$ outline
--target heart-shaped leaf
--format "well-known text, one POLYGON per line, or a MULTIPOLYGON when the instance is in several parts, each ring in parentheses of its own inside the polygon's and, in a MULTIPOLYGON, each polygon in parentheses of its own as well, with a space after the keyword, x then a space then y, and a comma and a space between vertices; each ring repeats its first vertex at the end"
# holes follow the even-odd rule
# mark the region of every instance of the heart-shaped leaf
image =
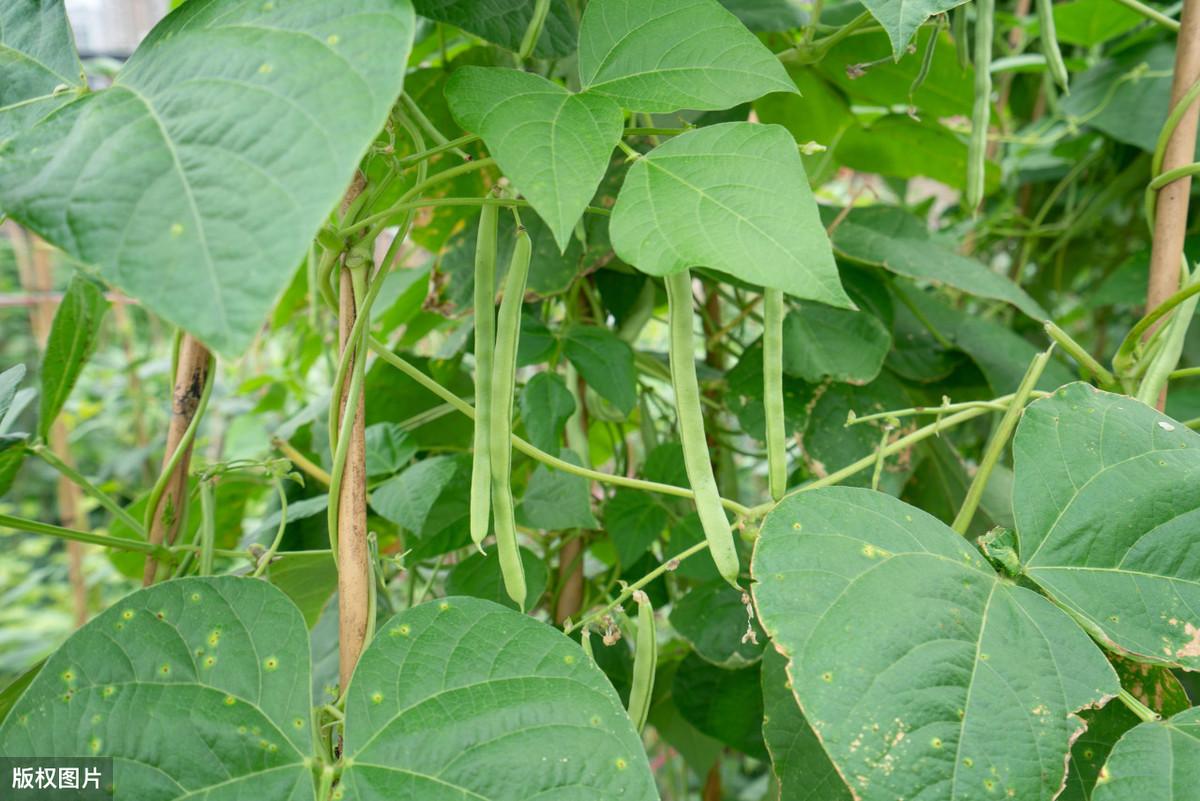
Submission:
POLYGON ((75 49, 72 33, 64 11, 63 0, 43 0, 37 3, 26 0, 0 0, 0 72, 5 76, 0 85, 0 142, 12 137, 86 90, 86 80, 75 49))
POLYGON ((1132 799, 1152 799, 1156 801, 1197 801, 1200 797, 1200 707, 1183 711, 1164 721, 1143 723, 1125 734, 1116 744, 1096 784, 1093 801, 1128 801, 1132 799))
POLYGON ((359 160, 380 129, 402 85, 415 20, 408 0, 354 0, 332 4, 315 0, 240 0, 226 3, 188 3, 175 10, 151 32, 108 89, 80 96, 0 147, 0 207, 21 222, 214 349, 234 356, 247 346, 303 256, 314 232, 341 196, 359 160))
POLYGON ((376 637, 362 656, 347 695, 345 751, 350 763, 341 776, 346 797, 363 801, 468 798, 494 801, 539 798, 649 800, 658 798, 642 744, 609 681, 577 645, 551 627, 488 601, 454 596, 399 613, 376 637))
POLYGON ((828 237, 823 227, 794 140, 782 126, 733 122, 696 129, 669 140, 635 162, 629 170, 613 210, 609 232, 618 257, 652 275, 666 275, 696 266, 716 269, 756 285, 784 290, 792 295, 846 308, 852 306, 841 286, 828 237))
POLYGON ((0 727, 0 752, 8 756, 112 756, 119 795, 146 801, 220 792, 222 797, 313 799, 312 773, 306 762, 312 751, 308 632, 296 607, 278 590, 261 580, 226 577, 185 579, 161 584, 125 597, 78 631, 50 658, 0 727))
POLYGON ((1118 679, 1101 652, 1066 614, 1036 593, 999 577, 967 542, 938 520, 887 495, 855 488, 828 488, 786 497, 765 520, 752 562, 753 593, 763 627, 789 660, 788 673, 804 715, 849 786, 861 801, 894 801, 898 798, 935 798, 945 801, 994 797, 1050 801, 1062 787, 1070 742, 1083 728, 1076 711, 1105 701, 1119 691, 1118 679))
POLYGON ((578 68, 583 87, 591 92, 605 94, 630 111, 667 113, 683 109, 708 110, 726 109, 771 92, 797 92, 780 62, 735 16, 714 0, 598 0, 589 3, 580 24, 578 68))
POLYGON ((864 4, 886 31, 892 44, 894 60, 899 61, 913 36, 923 23, 933 15, 945 12, 962 4, 967 0, 864 0, 864 4))
POLYGON ((560 249, 565 251, 575 226, 604 175, 612 151, 621 136, 624 115, 611 99, 591 93, 575 94, 538 75, 510 69, 465 66, 455 71, 447 82, 446 95, 452 112, 462 128, 480 135, 499 166, 549 226, 560 249))
MULTIPOLYGON (((534 12, 535 3, 530 0, 413 0, 417 13, 427 18, 456 26, 470 33, 514 51, 518 50, 534 12)), ((532 53, 541 58, 555 58, 570 55, 575 49, 577 32, 570 8, 565 0, 551 0, 541 34, 532 53)))
POLYGON ((1102 392, 1082 383, 1072 383, 1028 407, 1018 428, 1013 444, 1015 476, 1013 505, 1024 574, 1085 622, 1091 632, 1104 643, 1143 660, 1191 669, 1200 669, 1200 555, 1195 534, 1200 518, 1200 434, 1128 397, 1102 392))
POLYGON ((786 673, 787 660, 773 648, 766 648, 762 661, 762 683, 764 706, 763 737, 771 759, 773 771, 780 786, 780 799, 788 801, 852 801, 853 797, 844 783, 816 735, 803 717, 792 691, 791 682, 786 673))

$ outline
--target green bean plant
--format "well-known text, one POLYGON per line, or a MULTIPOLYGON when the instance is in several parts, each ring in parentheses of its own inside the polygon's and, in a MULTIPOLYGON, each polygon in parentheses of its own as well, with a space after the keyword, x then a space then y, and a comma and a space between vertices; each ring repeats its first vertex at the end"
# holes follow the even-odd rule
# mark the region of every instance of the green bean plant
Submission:
POLYGON ((0 598, 0 755, 112 757, 115 799, 401 800, 778 799, 785 801, 1200 801, 1200 383, 1200 339, 1188 328, 1200 294, 1189 206, 1200 76, 1200 5, 1118 0, 460 0, 187 0, 176 4, 121 66, 79 57, 62 0, 0 0, 0 298, 16 298, 33 266, 54 262, 59 282, 28 298, 54 321, 41 343, 23 302, 0 303, 0 527, 0 598), (73 604, 83 626, 36 629, 28 612, 73 604))

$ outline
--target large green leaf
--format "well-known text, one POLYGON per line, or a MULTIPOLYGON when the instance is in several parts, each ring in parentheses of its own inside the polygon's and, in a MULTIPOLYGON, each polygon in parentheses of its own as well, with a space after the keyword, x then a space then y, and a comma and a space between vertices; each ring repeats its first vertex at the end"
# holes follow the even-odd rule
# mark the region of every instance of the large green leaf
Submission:
POLYGON ((1200 434, 1136 401, 1074 382, 1028 407, 1013 441, 1015 480, 1013 504, 1023 572, 1085 623, 1094 636, 1110 646, 1143 660, 1195 670, 1200 668, 1200 549, 1196 549, 1196 527, 1200 519, 1200 434))
POLYGON ((672 682, 673 699, 683 717, 701 732, 720 741, 733 748, 760 759, 768 758, 763 742, 761 726, 764 712, 760 670, 758 665, 729 670, 718 667, 706 661, 694 652, 690 652, 680 664, 672 682))
POLYGON ((785 498, 766 518, 752 558, 753 592, 760 618, 774 645, 789 658, 788 674, 803 712, 846 781, 861 801, 894 801, 898 798, 935 798, 946 801, 1010 797, 1031 801, 1050 801, 1061 789, 1070 742, 1084 727, 1075 712, 1111 698, 1119 690, 1118 679, 1100 651, 1067 615, 1038 594, 999 577, 964 539, 934 518, 887 495, 854 488, 827 488, 785 498))
POLYGON ((878 375, 892 342, 890 332, 876 316, 867 312, 833 308, 824 304, 803 303, 785 317, 783 329, 783 371, 811 383, 818 383, 828 377, 836 381, 856 383, 870 382, 878 375))
POLYGON ((560 249, 565 252, 575 226, 603 178, 611 153, 622 133, 623 117, 620 107, 609 98, 591 93, 575 94, 540 76, 516 70, 467 66, 454 71, 446 85, 446 96, 455 118, 466 130, 480 134, 496 162, 549 226, 560 249))
POLYGON ((841 286, 828 239, 823 229, 794 139, 781 126, 733 122, 706 127, 677 136, 636 161, 630 169, 613 210, 610 231, 616 255, 646 273, 665 276, 695 266, 714 268, 756 285, 784 290, 792 295, 843 307, 852 305, 841 286))
POLYGON ((554 372, 545 371, 536 374, 525 384, 520 395, 520 415, 530 442, 542 450, 553 453, 560 449, 563 429, 567 421, 576 412, 576 403, 563 378, 554 372))
POLYGON ((127 596, 79 630, 51 657, 0 727, 0 751, 7 756, 113 756, 116 784, 122 795, 146 801, 173 799, 189 794, 214 798, 313 799, 312 773, 306 762, 312 752, 308 635, 303 620, 288 598, 265 582, 246 578, 189 578, 162 584, 127 596))
POLYGON ((101 289, 90 279, 77 275, 72 279, 57 310, 48 337, 42 366, 39 420, 39 435, 47 439, 51 427, 73 388, 84 366, 90 358, 98 342, 102 322, 109 305, 101 289))
MULTIPOLYGON (((413 0, 418 13, 430 19, 450 24, 514 51, 518 50, 533 14, 535 3, 531 0, 413 0)), ((564 0, 551 0, 549 10, 540 36, 533 51, 534 55, 543 58, 556 58, 571 54, 575 48, 576 28, 568 3, 564 0)))
MULTIPOLYGON (((462 595, 485 599, 519 611, 516 602, 509 597, 505 588, 497 548, 490 548, 486 554, 475 553, 455 565, 447 575, 445 583, 446 592, 451 595, 462 595)), ((524 547, 519 547, 519 553, 526 580, 526 596, 521 608, 534 609, 546 588, 549 576, 546 563, 535 554, 524 547)))
POLYGON ((1129 799, 1153 799, 1157 801, 1197 801, 1200 797, 1200 708, 1192 708, 1163 721, 1143 723, 1123 736, 1117 743, 1098 780, 1093 798, 1097 801, 1125 801, 1129 799))
POLYGON ((880 206, 853 212, 836 227, 833 236, 833 246, 839 257, 861 264, 880 267, 906 277, 948 285, 979 297, 1000 300, 1010 303, 1036 320, 1045 320, 1049 315, 1026 292, 1007 278, 973 259, 962 256, 934 240, 922 221, 899 208, 880 206))
POLYGON ((853 797, 841 778, 817 736, 804 718, 791 689, 791 681, 786 675, 787 660, 773 648, 767 648, 762 659, 762 684, 764 707, 763 736, 780 789, 779 801, 852 801, 853 797))
POLYGON ((619 487, 603 508, 604 528, 611 540, 621 567, 632 565, 658 540, 667 528, 669 521, 669 513, 666 507, 659 502, 636 490, 619 487))
POLYGON ((641 741, 608 680, 576 644, 548 625, 484 600, 452 596, 401 612, 379 631, 361 659, 347 693, 345 751, 349 761, 340 783, 347 797, 367 801, 436 801, 466 799, 501 801, 541 798, 647 801, 658 798, 641 741))
POLYGON ((738 18, 714 0, 599 0, 589 3, 581 21, 579 43, 579 70, 582 86, 590 92, 607 95, 631 111, 667 113, 683 109, 716 110, 729 108, 771 92, 796 90, 776 56, 742 25, 738 18))
POLYGON ((172 321, 217 350, 234 356, 247 346, 304 255, 314 233, 341 196, 359 160, 383 124, 402 84, 415 19, 408 0, 354 0, 330 4, 321 0, 241 0, 223 3, 189 2, 173 12, 152 31, 109 88, 77 98, 0 147, 0 208, 172 321))
POLYGON ((1121 35, 1141 24, 1145 18, 1131 8, 1105 0, 1071 0, 1053 5, 1053 14, 1058 42, 1091 47, 1121 35))
POLYGON ((699 656, 718 667, 731 668, 745 667, 758 661, 762 655, 766 638, 754 617, 743 593, 730 587, 727 581, 717 580, 694 587, 674 604, 670 614, 670 622, 678 634, 690 644, 699 656))
POLYGON ((72 33, 64 11, 63 0, 1 0, 0 5, 0 72, 5 78, 0 84, 0 143, 20 132, 86 90, 86 80, 76 52, 72 33))
MULTIPOLYGON (((595 528, 599 525, 591 510, 591 498, 588 479, 539 464, 534 470, 521 500, 519 519, 528 526, 549 531, 559 531, 577 528, 595 528)), ((563 447, 558 454, 561 459, 576 465, 580 463, 579 456, 572 450, 563 447)))
POLYGON ((887 33, 892 45, 893 60, 899 61, 916 32, 927 19, 936 14, 942 13, 962 4, 968 0, 864 0, 864 5, 879 22, 887 33))
POLYGON ((563 344, 564 353, 590 387, 624 414, 628 415, 637 403, 634 355, 631 346, 606 327, 577 324, 567 329, 563 344))

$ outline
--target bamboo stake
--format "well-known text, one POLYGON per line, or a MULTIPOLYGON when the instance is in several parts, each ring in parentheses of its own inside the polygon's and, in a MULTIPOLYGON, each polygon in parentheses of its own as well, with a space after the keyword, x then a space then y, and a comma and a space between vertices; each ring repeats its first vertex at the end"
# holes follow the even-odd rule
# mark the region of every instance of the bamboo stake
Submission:
MULTIPOLYGON (((1186 231, 1191 181, 1191 175, 1185 175, 1158 189, 1147 296, 1147 311, 1151 311, 1179 289, 1181 276, 1180 261, 1186 231)), ((1185 0, 1177 43, 1171 105, 1175 107, 1187 92, 1200 78, 1200 0, 1185 0)), ((1161 170, 1166 172, 1191 163, 1194 159, 1200 104, 1194 103, 1182 116, 1167 143, 1161 170)), ((1165 388, 1159 402, 1160 410, 1165 404, 1165 388)))
MULTIPOLYGON (((174 544, 188 503, 188 485, 187 480, 192 450, 192 440, 185 441, 185 437, 197 413, 206 386, 210 380, 209 373, 213 363, 210 351, 190 334, 184 334, 181 340, 172 394, 172 405, 162 464, 163 471, 170 473, 165 478, 162 493, 153 511, 147 539, 152 545, 174 544), (174 454, 181 449, 177 459, 174 454)), ((157 560, 148 557, 144 566, 143 585, 150 586, 156 579, 159 566, 157 560)))

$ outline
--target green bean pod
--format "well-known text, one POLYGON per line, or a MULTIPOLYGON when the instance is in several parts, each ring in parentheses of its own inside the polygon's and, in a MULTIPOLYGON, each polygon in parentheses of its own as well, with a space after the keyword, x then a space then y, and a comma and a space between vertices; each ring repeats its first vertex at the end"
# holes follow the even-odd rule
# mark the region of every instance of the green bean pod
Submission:
POLYGON ((969 144, 966 193, 965 197, 968 210, 975 211, 980 205, 984 197, 988 134, 990 119, 992 82, 990 72, 993 32, 994 0, 976 0, 975 56, 974 103, 971 134, 969 144))
POLYGON ((777 289, 766 289, 764 294, 763 335, 763 366, 765 422, 768 465, 769 487, 772 498, 778 502, 786 491, 787 477, 786 452, 787 440, 785 420, 783 388, 783 323, 785 312, 784 293, 777 289))
POLYGON ((638 606, 638 620, 632 680, 629 698, 628 714, 639 733, 645 725, 652 697, 657 660, 657 646, 656 623, 653 607, 645 593, 639 589, 632 595, 638 606))
POLYGON ((499 206, 485 204, 481 210, 476 246, 475 261, 474 307, 475 315, 474 344, 475 368, 475 418, 470 506, 470 535, 474 544, 482 550, 481 543, 488 534, 491 510, 491 430, 493 363, 496 329, 494 290, 499 206))
POLYGON ((531 256, 530 238, 523 227, 519 225, 497 319, 495 354, 492 379, 491 416, 491 481, 493 516, 500 566, 507 594, 523 609, 526 595, 526 582, 518 546, 511 483, 511 434, 517 351, 520 329, 520 319, 531 256))
POLYGON ((732 532, 722 505, 710 458, 705 431, 694 359, 693 328, 693 306, 690 271, 684 270, 665 277, 669 309, 669 360, 686 471, 695 497, 695 503, 711 554, 720 574, 734 587, 738 587, 739 564, 732 532))
POLYGON ((1046 59, 1051 76, 1060 88, 1068 93, 1069 75, 1058 44, 1052 5, 1052 0, 1037 0, 1037 11, 1039 19, 1041 49, 1046 59))
POLYGON ((909 89, 909 106, 914 106, 914 95, 924 84, 930 72, 941 30, 943 26, 942 17, 938 17, 930 36, 927 40, 920 67, 909 89))
POLYGON ((968 28, 967 7, 964 3, 951 10, 951 22, 952 36, 960 69, 964 71, 971 67, 971 60, 970 45, 968 39, 968 28))

